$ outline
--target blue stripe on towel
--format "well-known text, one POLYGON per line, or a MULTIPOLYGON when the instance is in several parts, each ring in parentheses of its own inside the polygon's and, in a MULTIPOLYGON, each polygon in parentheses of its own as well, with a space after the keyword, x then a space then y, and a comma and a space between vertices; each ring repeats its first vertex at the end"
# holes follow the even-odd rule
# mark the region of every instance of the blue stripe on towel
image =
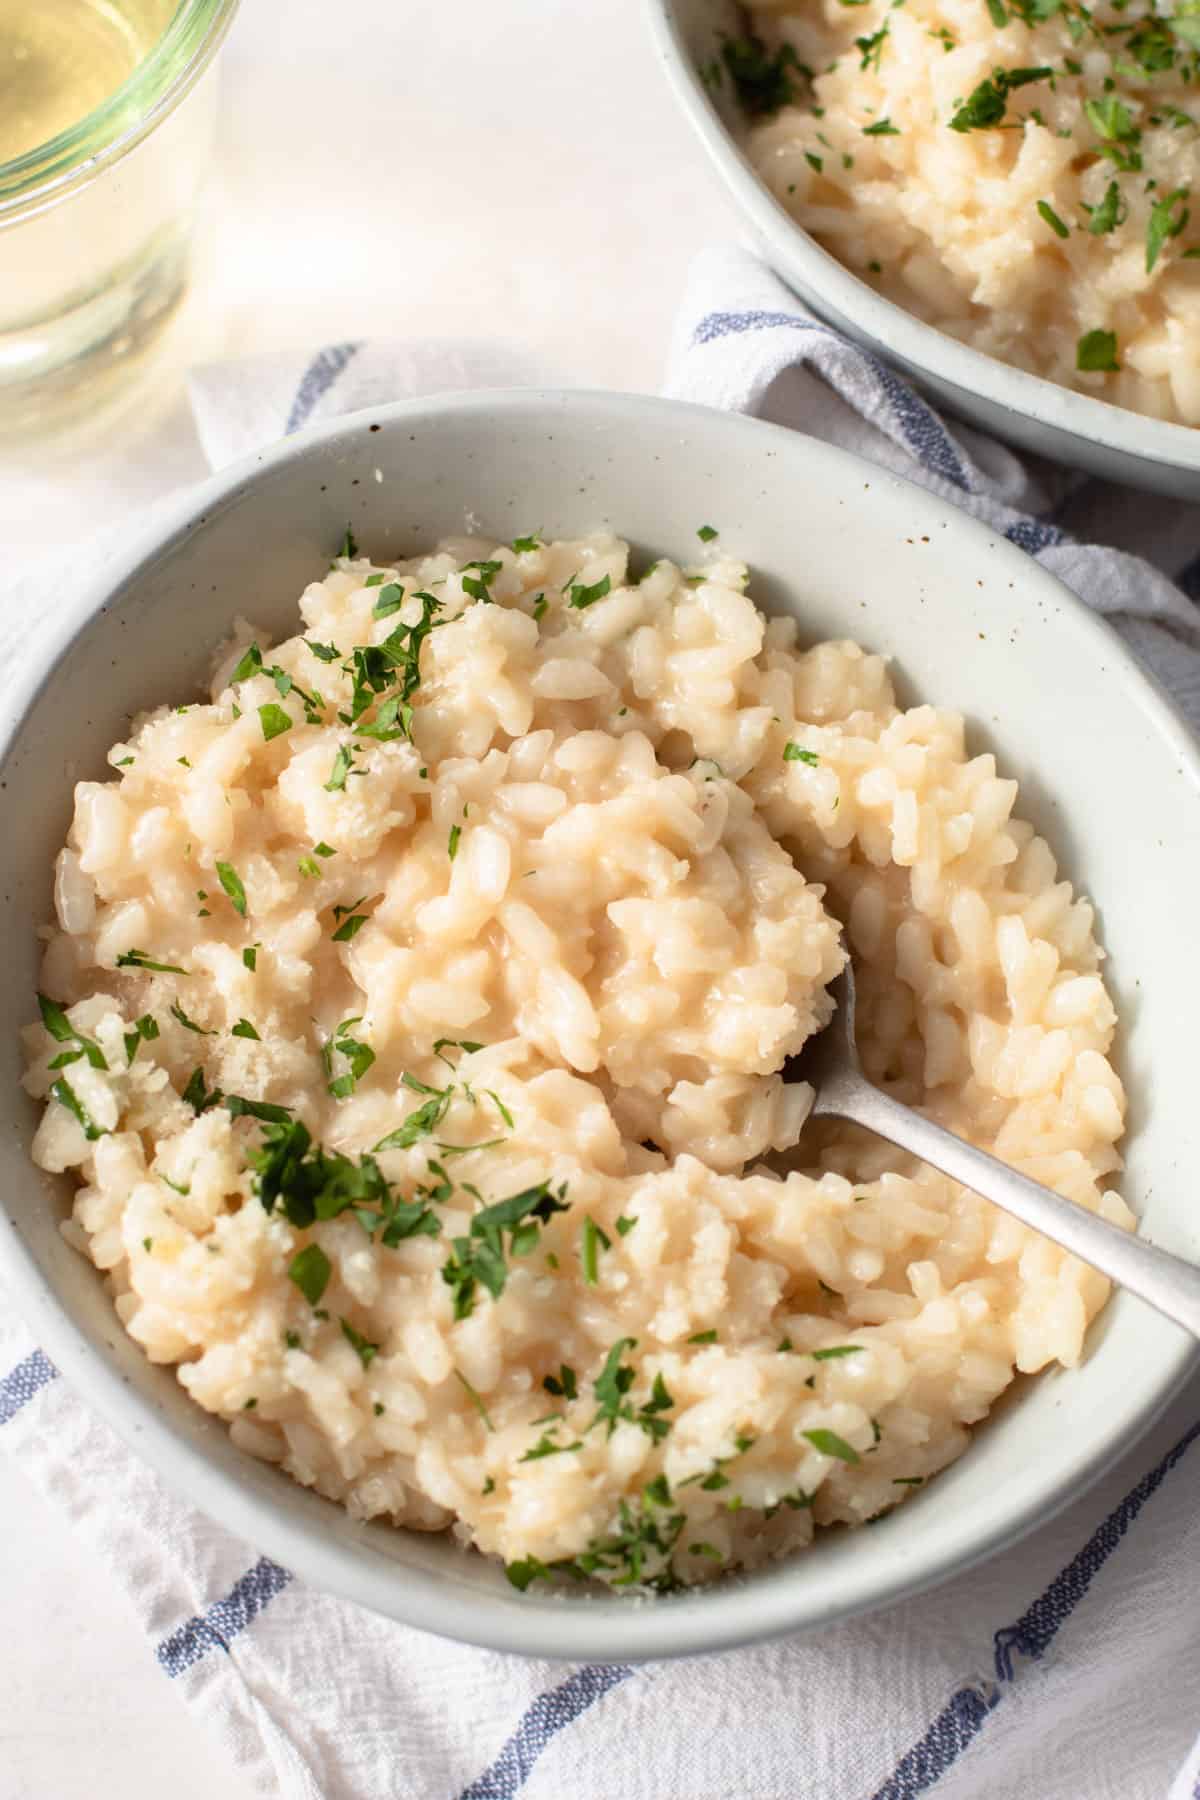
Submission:
POLYGON ((1014 1624, 998 1630, 994 1638, 995 1683, 983 1682, 959 1688, 921 1739, 909 1750, 871 1800, 915 1800, 934 1786, 975 1738, 1006 1690, 1020 1676, 1018 1657, 1037 1662, 1045 1654, 1058 1631, 1085 1596, 1095 1578, 1155 1492, 1200 1435, 1198 1422, 1108 1515, 1079 1552, 1014 1624))
POLYGON ((285 435, 290 435, 298 430, 307 422, 319 402, 340 377, 345 368, 362 346, 359 342, 348 342, 323 348, 317 353, 303 375, 294 398, 285 428, 285 435))
POLYGON ((1067 534, 1057 527, 1031 518, 1017 521, 1006 529, 1004 534, 1007 540, 1028 553, 1035 556, 1045 549, 1068 541, 1067 534))
POLYGON ((569 1725, 613 1687, 634 1674, 629 1665, 586 1665, 557 1687, 540 1695, 529 1708, 491 1766, 461 1793, 458 1800, 513 1800, 528 1778, 536 1762, 554 1735, 569 1725))
POLYGON ((884 389, 907 445, 923 466, 965 492, 971 491, 971 482, 952 439, 937 414, 901 379, 876 359, 863 353, 884 389))
POLYGON ((755 330, 788 328, 829 338, 855 355, 876 379, 882 398, 887 402, 905 445, 924 467, 964 491, 972 490, 968 473, 950 436, 938 415, 898 376, 871 353, 845 339, 825 325, 786 312, 763 310, 736 312, 716 312, 706 315, 699 323, 692 337, 695 344, 705 344, 726 336, 741 335, 755 330))
POLYGON ((40 1349, 34 1351, 0 1379, 0 1427, 6 1423, 45 1386, 57 1377, 58 1371, 40 1349))
POLYGON ((157 1646, 156 1657, 168 1677, 176 1678, 215 1648, 229 1652, 231 1640, 247 1628, 269 1603, 293 1579, 290 1573, 264 1556, 238 1580, 227 1595, 213 1604, 201 1615, 194 1616, 157 1646))

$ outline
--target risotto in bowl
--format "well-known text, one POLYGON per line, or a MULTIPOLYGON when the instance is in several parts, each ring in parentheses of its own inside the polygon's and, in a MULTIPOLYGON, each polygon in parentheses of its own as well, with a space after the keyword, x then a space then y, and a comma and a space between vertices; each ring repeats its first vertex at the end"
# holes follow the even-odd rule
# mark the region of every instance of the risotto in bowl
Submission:
POLYGON ((204 1506, 307 1577, 420 1625, 539 1654, 643 1656, 707 1648, 873 1606, 977 1558, 1073 1494, 1162 1403, 1189 1360, 1177 1334, 1057 1248, 861 1131, 807 1121, 810 1093, 785 1064, 830 1017, 829 986, 850 951, 859 974, 864 1062, 875 1080, 1082 1203, 1187 1252, 1196 1229, 1163 1172, 1188 1152, 1166 1069, 1151 1093, 1144 1074, 1187 972, 1159 999, 1172 914, 1150 947, 1127 883, 1122 794, 1155 892, 1183 884, 1197 776, 1191 746, 1103 628, 1021 555, 902 484, 771 428, 661 403, 599 396, 491 397, 391 408, 275 452, 251 473, 221 479, 177 533, 140 555, 9 700, 5 803, 31 809, 6 900, 28 983, 14 996, 11 1072, 6 1271, 63 1370, 204 1506), (73 784, 44 748, 71 712, 73 784), (1033 1378, 993 1422, 986 1415, 1019 1375, 1033 1378), (114 687, 97 703, 86 677, 104 667, 114 687))
POLYGON ((1169 16, 1149 6, 1078 8, 1069 0, 910 0, 765 0, 746 8, 719 0, 651 0, 651 16, 668 75, 710 155, 780 273, 818 313, 904 369, 953 412, 1019 445, 1100 474, 1193 499, 1200 490, 1200 248, 1190 196, 1200 173, 1200 112, 1192 102, 1200 40, 1183 4, 1169 16))

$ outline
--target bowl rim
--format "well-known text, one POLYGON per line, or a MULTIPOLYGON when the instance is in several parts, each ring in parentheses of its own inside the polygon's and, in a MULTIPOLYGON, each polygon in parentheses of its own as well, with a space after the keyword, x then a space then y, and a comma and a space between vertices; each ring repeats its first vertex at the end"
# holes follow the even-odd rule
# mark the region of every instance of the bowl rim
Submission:
MULTIPOLYGON (((918 1556, 896 1557, 884 1578, 842 1570, 836 1589, 813 1601, 804 1584, 802 1556, 779 1563, 765 1573, 645 1605, 525 1594, 496 1600, 426 1569, 383 1561, 367 1544, 349 1544, 323 1532, 308 1515, 228 1473, 176 1422, 130 1385, 113 1355, 100 1353, 60 1302, 6 1209, 0 1208, 0 1270, 32 1332, 77 1392, 167 1484, 211 1518, 315 1587, 407 1625, 482 1648, 556 1660, 633 1662, 711 1652, 819 1627, 882 1608, 941 1584, 1014 1543, 1084 1493, 1147 1431, 1195 1367, 1200 1348, 1182 1335, 1145 1393, 1132 1381, 1116 1396, 1103 1434, 1036 1480, 997 1530, 949 1526, 918 1556)), ((1173 705, 1106 623, 1031 557, 948 503, 852 454, 782 427, 686 402, 598 390, 506 389, 449 393, 400 401, 341 416, 244 458, 164 505, 155 524, 69 599, 0 696, 0 774, 43 688, 66 655, 107 607, 216 515, 248 496, 261 476, 319 449, 366 450, 369 425, 411 427, 459 414, 490 426, 559 428, 567 415, 581 425, 636 427, 650 417, 681 435, 705 421, 753 455, 765 445, 777 456, 830 466, 857 493, 866 474, 874 486, 899 490, 923 530, 948 529, 1006 567, 1018 590, 1068 619, 1086 654, 1101 652, 1115 681, 1187 774, 1200 800, 1200 749, 1173 705)))
POLYGON ((1119 455, 1173 471, 1200 472, 1200 428, 1157 419, 1021 369, 950 336, 874 290, 824 248, 787 211, 768 188, 722 120, 690 56, 679 20, 677 0, 645 0, 646 19, 670 88, 719 175, 755 231, 785 259, 888 359, 945 382, 964 397, 964 411, 975 398, 1017 417, 1079 438, 1119 455))

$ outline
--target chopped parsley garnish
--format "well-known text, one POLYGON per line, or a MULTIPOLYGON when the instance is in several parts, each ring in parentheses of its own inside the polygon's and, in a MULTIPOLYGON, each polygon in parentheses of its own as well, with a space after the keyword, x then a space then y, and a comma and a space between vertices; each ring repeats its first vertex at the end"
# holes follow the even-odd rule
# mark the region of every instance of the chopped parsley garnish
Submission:
POLYGON ((331 792, 343 790, 352 767, 356 747, 349 745, 340 745, 337 751, 329 778, 324 784, 325 790, 331 792))
POLYGON ((718 530, 710 525, 706 524, 699 528, 697 532, 697 537, 703 542, 710 542, 719 535, 718 530))
POLYGON ((1186 188, 1177 188, 1153 205, 1147 225, 1145 267, 1147 273, 1151 273, 1166 243, 1180 235, 1189 222, 1190 210, 1184 203, 1190 190, 1186 188))
POLYGON ((783 752, 783 761, 788 762, 801 762, 814 767, 819 765, 820 758, 817 753, 808 750, 790 740, 785 746, 783 752))
MULTIPOLYGON (((250 1117, 266 1123, 292 1125, 291 1115, 288 1109, 275 1103, 251 1100, 236 1095, 222 1096, 218 1090, 214 1090, 233 1117, 250 1117)), ((210 1097, 208 1104, 214 1103, 210 1097)))
POLYGON ((1114 180, 1108 184, 1103 200, 1094 207, 1083 207, 1089 214, 1088 232, 1093 235, 1103 235, 1111 232, 1124 222, 1128 212, 1127 207, 1122 199, 1118 183, 1114 180))
POLYGON ((572 608, 583 609, 588 607, 608 595, 611 590, 611 578, 606 574, 594 584, 588 585, 572 580, 568 589, 568 603, 572 608))
POLYGON ((323 699, 314 693, 309 693, 298 685, 290 674, 279 666, 274 666, 264 671, 274 682, 281 699, 285 699, 294 692, 301 701, 304 709, 306 721, 311 724, 322 724, 323 699))
POLYGON ((359 548, 351 526, 347 525, 342 542, 337 553, 338 557, 350 560, 358 558, 359 548))
POLYGON ((359 1333, 353 1325, 344 1317, 340 1317, 339 1321, 342 1334, 355 1351, 364 1369, 368 1368, 381 1347, 359 1333))
POLYGON ((317 1306, 325 1291, 332 1274, 332 1266, 328 1257, 318 1244, 312 1242, 296 1254, 288 1268, 288 1279, 296 1285, 313 1307, 317 1306))
POLYGON ((170 1005, 170 1013, 184 1028, 198 1035, 217 1035, 212 1030, 200 1026, 187 1015, 181 1005, 176 1002, 170 1005))
POLYGON ((995 68, 991 77, 985 78, 959 107, 949 121, 950 129, 960 132, 997 127, 1005 119, 1009 94, 1019 87, 1048 78, 1054 72, 1047 66, 1009 70, 995 68))
POLYGON ((880 68, 883 48, 889 33, 889 24, 886 20, 884 25, 873 34, 861 36, 855 39, 855 46, 859 50, 861 59, 859 67, 861 72, 880 68))
POLYGON ((850 1465, 857 1465, 861 1460, 860 1454, 837 1433, 824 1427, 807 1430, 802 1434, 821 1454, 836 1458, 850 1465))
MULTIPOLYGON (((893 125, 889 118, 885 118, 863 128, 863 135, 872 136, 901 135, 899 129, 893 125)), ((844 166, 849 166, 847 159, 843 157, 844 166)))
POLYGON ((451 862, 455 861, 461 837, 461 827, 458 823, 450 827, 448 839, 448 857, 451 862))
POLYGON ((151 1014, 142 1014, 135 1022, 133 1029, 124 1035, 124 1044, 128 1063, 132 1063, 141 1041, 149 1042, 158 1038, 160 1034, 157 1022, 151 1014))
POLYGON ((540 622, 546 611, 548 606, 547 596, 543 591, 536 596, 532 611, 532 617, 535 622, 540 622))
POLYGON ((548 1578, 553 1572, 551 1566, 546 1564, 539 1559, 533 1556, 505 1565, 505 1575, 512 1586, 521 1592, 525 1592, 535 1579, 548 1578))
POLYGON ((256 972, 257 964, 257 953, 258 945, 245 947, 242 951, 242 960, 245 967, 252 973, 256 972))
POLYGON ((626 1216, 619 1216, 615 1221, 615 1227, 619 1236, 623 1237, 633 1230, 638 1221, 636 1217, 626 1216))
POLYGON ((474 1053, 484 1048, 482 1043, 471 1040, 455 1040, 444 1037, 436 1040, 432 1047, 432 1055, 447 1063, 447 1067, 455 1067, 443 1053, 446 1048, 458 1048, 468 1054, 474 1053))
POLYGON ((808 164, 815 172, 819 174, 823 173, 823 158, 814 153, 805 151, 805 159, 808 164))
POLYGON ((536 533, 525 536, 514 538, 511 547, 516 554, 530 553, 541 547, 542 540, 536 533))
POLYGON ((718 1342, 718 1332, 715 1328, 698 1332, 690 1336, 687 1341, 689 1344, 702 1345, 718 1342))
POLYGON ((1135 147, 1140 143, 1141 133, 1134 123, 1130 109, 1110 94, 1102 99, 1090 98, 1084 101, 1085 114, 1101 141, 1098 152, 1113 162, 1121 171, 1136 171, 1142 168, 1141 152, 1135 147))
POLYGON ((842 1358, 856 1354, 862 1353, 865 1347, 857 1345, 842 1345, 823 1348, 810 1352, 813 1360, 822 1361, 842 1358))
POLYGON ((319 878, 321 872, 319 863, 311 855, 300 859, 297 866, 301 876, 307 879, 319 878))
POLYGON ((598 1285, 598 1264, 599 1250, 611 1248, 611 1240, 603 1230, 589 1216, 585 1216, 581 1229, 581 1261, 583 1277, 587 1284, 593 1286, 598 1285))
POLYGON ((116 963, 117 968, 128 967, 136 968, 151 972, 186 975, 191 972, 179 966, 155 961, 145 952, 137 949, 132 949, 117 956, 116 963))
POLYGON ((351 910, 334 907, 335 916, 341 911, 345 911, 346 915, 331 935, 333 942, 351 942, 366 922, 366 915, 355 913, 351 910))
POLYGON ((82 1129, 87 1140, 91 1143, 108 1134, 107 1129, 96 1124, 89 1112, 65 1077, 59 1076, 53 1084, 50 1091, 54 1098, 72 1114, 82 1129))
POLYGON ((433 1190, 418 1188, 414 1200, 397 1200, 374 1159, 368 1155, 357 1161, 314 1145, 306 1127, 300 1121, 286 1120, 268 1125, 258 1150, 249 1152, 247 1159, 255 1174, 255 1193, 268 1214, 278 1206, 290 1223, 300 1229, 351 1210, 364 1231, 390 1249, 411 1236, 438 1236, 442 1227, 430 1207, 431 1200, 448 1198, 451 1190, 448 1182, 433 1190))
POLYGON ((483 1090, 493 1103, 504 1123, 510 1131, 514 1128, 514 1119, 510 1110, 495 1092, 489 1088, 483 1090))
POLYGON ((796 1511, 812 1508, 813 1498, 800 1489, 794 1492, 781 1495, 777 1501, 763 1509, 763 1519, 770 1519, 783 1507, 796 1511))
POLYGON ((262 670, 263 664, 262 651, 255 641, 249 645, 232 672, 230 679, 232 683, 240 683, 249 679, 262 670))
POLYGON ((353 1093, 359 1080, 366 1074, 376 1060, 375 1053, 371 1047, 350 1035, 350 1027, 360 1022, 357 1017, 342 1021, 325 1047, 324 1056, 327 1072, 332 1074, 333 1058, 337 1054, 346 1060, 347 1069, 328 1082, 328 1091, 334 1098, 345 1099, 353 1093))
POLYGON ((247 902, 244 886, 237 872, 229 863, 219 861, 214 865, 222 888, 235 909, 244 918, 247 912, 247 902))
POLYGON ((219 1103, 223 1097, 220 1089, 207 1090, 203 1069, 198 1065, 194 1070, 181 1096, 184 1101, 191 1105, 196 1113, 200 1114, 219 1103))
POLYGON ((304 639, 305 645, 322 663, 328 664, 337 660, 340 654, 335 645, 320 643, 312 640, 304 639))
POLYGON ((477 1211, 471 1221, 468 1235, 453 1239, 452 1253, 442 1270, 442 1278, 453 1291, 455 1320, 469 1317, 473 1311, 477 1288, 481 1283, 494 1299, 499 1299, 507 1283, 505 1233, 508 1237, 507 1254, 514 1257, 528 1255, 539 1242, 540 1228, 555 1213, 569 1210, 563 1203, 564 1185, 556 1198, 545 1181, 477 1211))
MULTIPOLYGON (((732 80, 740 105, 749 117, 760 117, 777 112, 797 97, 794 75, 807 75, 793 47, 785 42, 772 53, 757 35, 749 34, 744 38, 726 39, 721 48, 721 57, 732 80)), ((847 4, 863 4, 866 0, 847 0, 847 4)))
POLYGON ((380 619, 390 616, 402 608, 405 591, 403 587, 396 583, 388 583, 381 587, 372 611, 372 618, 380 619))
POLYGON ((634 1369, 622 1361, 625 1351, 636 1347, 636 1339, 622 1337, 611 1347, 600 1375, 593 1384, 593 1393, 598 1403, 598 1409, 588 1430, 603 1422, 607 1427, 607 1434, 610 1438, 621 1420, 639 1425, 656 1443, 665 1437, 670 1428, 670 1422, 660 1416, 675 1404, 660 1373, 655 1375, 649 1399, 638 1407, 627 1397, 636 1375, 634 1369))
POLYGON ((554 1396, 563 1398, 568 1401, 576 1400, 578 1393, 577 1378, 574 1370, 567 1365, 560 1364, 559 1376, 549 1375, 544 1378, 542 1384, 545 1391, 554 1396))
POLYGON ((71 1024, 63 1008, 39 992, 37 998, 43 1024, 48 1033, 56 1042, 71 1044, 74 1048, 57 1056, 50 1064, 49 1068, 61 1068, 84 1056, 91 1067, 106 1071, 109 1065, 98 1044, 75 1029, 71 1024))
POLYGON ((438 1128, 448 1109, 453 1091, 452 1084, 442 1091, 430 1088, 406 1074, 402 1079, 405 1085, 430 1097, 410 1114, 401 1125, 383 1138, 373 1147, 375 1153, 393 1149, 408 1149, 421 1138, 430 1135, 438 1128))
POLYGON ((519 1458, 520 1462, 539 1460, 556 1454, 581 1451, 585 1447, 582 1438, 570 1444, 557 1442, 550 1431, 544 1431, 539 1441, 519 1458))
POLYGON ((260 1036, 253 1024, 243 1017, 231 1028, 231 1035, 254 1041, 261 1041, 260 1036))
POLYGON ((1041 218, 1060 239, 1067 239, 1070 234, 1070 228, 1046 201, 1040 199, 1036 204, 1036 210, 1041 218))
POLYGON ((1116 372, 1121 366, 1117 359, 1117 333, 1101 330, 1093 330, 1081 336, 1077 343, 1076 366, 1078 370, 1088 372, 1116 372))
POLYGON ((276 703, 271 702, 259 706, 258 709, 264 740, 269 742, 276 737, 292 729, 294 721, 285 709, 276 703))
POLYGON ((1138 136, 1130 109, 1122 102, 1111 95, 1103 98, 1089 98, 1083 103, 1086 116, 1099 136, 1106 141, 1124 142, 1133 140, 1138 136))
POLYGON ((464 1389, 489 1432, 494 1431, 494 1427, 481 1396, 459 1369, 455 1368, 454 1374, 464 1389))

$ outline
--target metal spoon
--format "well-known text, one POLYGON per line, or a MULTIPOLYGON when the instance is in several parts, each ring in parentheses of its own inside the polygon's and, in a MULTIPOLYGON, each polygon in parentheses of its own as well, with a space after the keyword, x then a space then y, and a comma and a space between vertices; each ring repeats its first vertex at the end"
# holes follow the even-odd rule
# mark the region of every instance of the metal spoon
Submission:
POLYGON ((830 1025, 811 1039, 799 1057, 789 1065, 788 1075, 810 1082, 816 1094, 811 1117, 829 1116, 853 1121, 921 1159, 1034 1228, 1200 1338, 1200 1268, 1108 1222, 972 1145, 876 1088, 862 1073, 855 1041, 855 983, 849 963, 829 989, 837 1005, 830 1025))

